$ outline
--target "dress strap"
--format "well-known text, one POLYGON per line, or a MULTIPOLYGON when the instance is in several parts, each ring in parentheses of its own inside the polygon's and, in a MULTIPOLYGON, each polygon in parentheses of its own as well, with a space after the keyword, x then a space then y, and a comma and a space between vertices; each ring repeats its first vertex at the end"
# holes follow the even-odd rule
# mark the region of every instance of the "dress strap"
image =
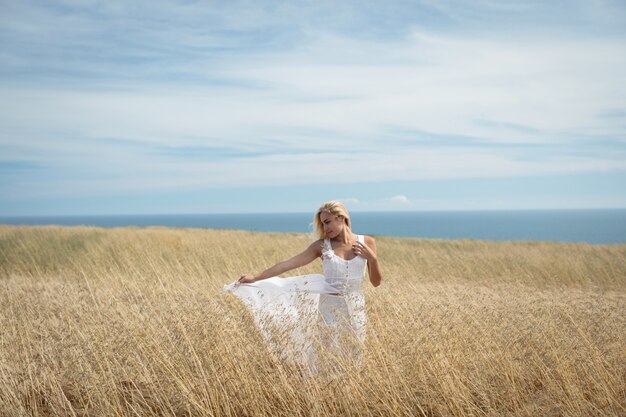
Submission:
POLYGON ((357 235, 358 242, 359 242, 364 244, 365 243, 364 236, 365 235, 357 235))
POLYGON ((334 252, 332 246, 332 245, 329 238, 326 238, 325 241, 325 243, 329 251, 334 252))

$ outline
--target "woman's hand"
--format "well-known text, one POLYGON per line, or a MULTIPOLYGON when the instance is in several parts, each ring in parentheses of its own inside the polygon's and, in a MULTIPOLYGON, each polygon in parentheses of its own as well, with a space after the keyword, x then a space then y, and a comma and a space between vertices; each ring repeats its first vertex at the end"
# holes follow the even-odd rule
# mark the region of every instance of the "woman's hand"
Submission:
POLYGON ((256 278, 252 275, 246 274, 242 275, 237 279, 237 281, 236 285, 237 287, 241 284, 253 283, 256 282, 256 278))
POLYGON ((374 251, 370 248, 364 244, 360 242, 355 242, 357 243, 353 244, 352 249, 355 254, 355 255, 360 256, 371 262, 372 261, 376 260, 376 255, 374 251))

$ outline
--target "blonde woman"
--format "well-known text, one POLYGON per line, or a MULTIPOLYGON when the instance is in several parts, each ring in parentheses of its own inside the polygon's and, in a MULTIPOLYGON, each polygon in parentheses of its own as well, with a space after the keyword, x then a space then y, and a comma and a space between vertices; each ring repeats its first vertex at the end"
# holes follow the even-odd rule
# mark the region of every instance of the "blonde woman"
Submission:
POLYGON ((314 375, 327 370, 342 368, 348 362, 361 365, 362 347, 365 340, 365 326, 366 320, 363 287, 366 270, 373 287, 379 286, 382 279, 376 251, 376 243, 373 237, 354 234, 351 228, 350 216, 343 204, 337 201, 330 201, 322 204, 314 215, 313 222, 318 239, 301 253, 258 273, 241 275, 235 282, 224 287, 224 291, 230 291, 241 299, 251 311, 257 325, 268 341, 271 349, 280 356, 302 365, 314 375), (310 263, 319 258, 322 263, 323 273, 280 278, 281 274, 310 263))

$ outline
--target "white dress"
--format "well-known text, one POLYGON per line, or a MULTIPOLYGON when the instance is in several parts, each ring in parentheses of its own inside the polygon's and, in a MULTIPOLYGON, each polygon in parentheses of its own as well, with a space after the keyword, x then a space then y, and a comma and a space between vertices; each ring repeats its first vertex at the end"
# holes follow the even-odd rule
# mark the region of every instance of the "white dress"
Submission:
MULTIPOLYGON (((366 319, 363 286, 367 261, 359 256, 349 260, 345 260, 334 253, 329 239, 325 239, 322 254, 323 275, 315 274, 296 276, 284 278, 274 277, 247 284, 236 285, 237 282, 224 286, 223 291, 231 292, 243 301, 252 314, 256 324, 268 343, 270 350, 281 358, 303 366, 313 375, 323 372, 340 369, 348 362, 358 366, 362 363, 362 349, 365 339, 365 329, 366 319)), ((364 235, 358 235, 358 241, 364 243, 364 235)))

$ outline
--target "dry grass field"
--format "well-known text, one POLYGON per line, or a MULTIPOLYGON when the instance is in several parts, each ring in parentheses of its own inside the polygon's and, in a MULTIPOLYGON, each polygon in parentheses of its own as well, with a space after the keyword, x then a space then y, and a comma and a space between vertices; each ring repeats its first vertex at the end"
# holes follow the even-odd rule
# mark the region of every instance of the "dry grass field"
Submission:
MULTIPOLYGON (((626 416, 626 245, 596 245, 541 242, 502 242, 377 238, 383 281, 380 287, 366 286, 368 324, 364 366, 333 379, 304 378, 269 354, 246 309, 236 297, 219 290, 241 273, 256 271, 304 249, 312 241, 307 234, 269 233, 161 228, 21 227, 0 225, 0 416, 540 416, 626 416)), ((319 261, 288 275, 321 272, 319 261)))

